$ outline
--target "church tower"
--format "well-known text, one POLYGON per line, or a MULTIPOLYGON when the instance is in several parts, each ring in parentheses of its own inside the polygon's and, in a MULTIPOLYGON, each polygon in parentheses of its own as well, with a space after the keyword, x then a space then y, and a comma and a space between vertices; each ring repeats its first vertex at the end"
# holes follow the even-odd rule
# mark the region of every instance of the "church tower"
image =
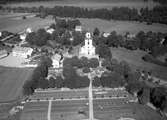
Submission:
POLYGON ((81 55, 79 56, 84 56, 90 58, 97 57, 95 53, 95 46, 93 46, 93 41, 91 35, 90 31, 89 33, 88 31, 85 36, 85 39, 84 46, 82 46, 79 54, 81 55))

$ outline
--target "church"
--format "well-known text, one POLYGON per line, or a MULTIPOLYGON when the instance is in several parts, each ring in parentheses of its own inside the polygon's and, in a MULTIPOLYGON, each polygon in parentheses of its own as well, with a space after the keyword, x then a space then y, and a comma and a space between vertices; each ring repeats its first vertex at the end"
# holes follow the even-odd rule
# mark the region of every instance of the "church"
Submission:
POLYGON ((90 32, 87 32, 85 36, 85 39, 83 47, 82 45, 79 51, 79 57, 84 57, 82 56, 89 58, 87 59, 94 58, 98 58, 98 54, 97 56, 95 51, 96 49, 92 39, 91 34, 90 32))

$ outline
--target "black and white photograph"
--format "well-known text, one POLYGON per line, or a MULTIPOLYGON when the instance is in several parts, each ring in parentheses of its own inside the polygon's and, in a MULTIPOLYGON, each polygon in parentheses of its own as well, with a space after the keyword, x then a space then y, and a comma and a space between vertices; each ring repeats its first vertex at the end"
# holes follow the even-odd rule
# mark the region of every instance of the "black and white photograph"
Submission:
POLYGON ((167 0, 0 0, 0 120, 167 120, 167 0))

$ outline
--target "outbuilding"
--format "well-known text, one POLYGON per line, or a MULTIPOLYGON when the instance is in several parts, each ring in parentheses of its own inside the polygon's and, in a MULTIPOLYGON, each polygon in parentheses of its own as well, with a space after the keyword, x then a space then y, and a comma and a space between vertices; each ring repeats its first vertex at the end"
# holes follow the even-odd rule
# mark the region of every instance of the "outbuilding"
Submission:
POLYGON ((15 46, 17 47, 13 48, 12 52, 13 56, 21 57, 26 58, 29 56, 31 56, 31 55, 33 51, 33 49, 29 47, 23 47, 15 46))

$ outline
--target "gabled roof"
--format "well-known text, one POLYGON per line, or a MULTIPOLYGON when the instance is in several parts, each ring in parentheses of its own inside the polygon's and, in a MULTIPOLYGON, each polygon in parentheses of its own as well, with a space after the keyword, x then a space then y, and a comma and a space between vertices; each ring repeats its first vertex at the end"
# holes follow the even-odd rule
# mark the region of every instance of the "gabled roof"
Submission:
POLYGON ((25 52, 25 53, 31 50, 32 51, 34 49, 27 47, 17 47, 13 48, 13 51, 18 52, 25 52))

